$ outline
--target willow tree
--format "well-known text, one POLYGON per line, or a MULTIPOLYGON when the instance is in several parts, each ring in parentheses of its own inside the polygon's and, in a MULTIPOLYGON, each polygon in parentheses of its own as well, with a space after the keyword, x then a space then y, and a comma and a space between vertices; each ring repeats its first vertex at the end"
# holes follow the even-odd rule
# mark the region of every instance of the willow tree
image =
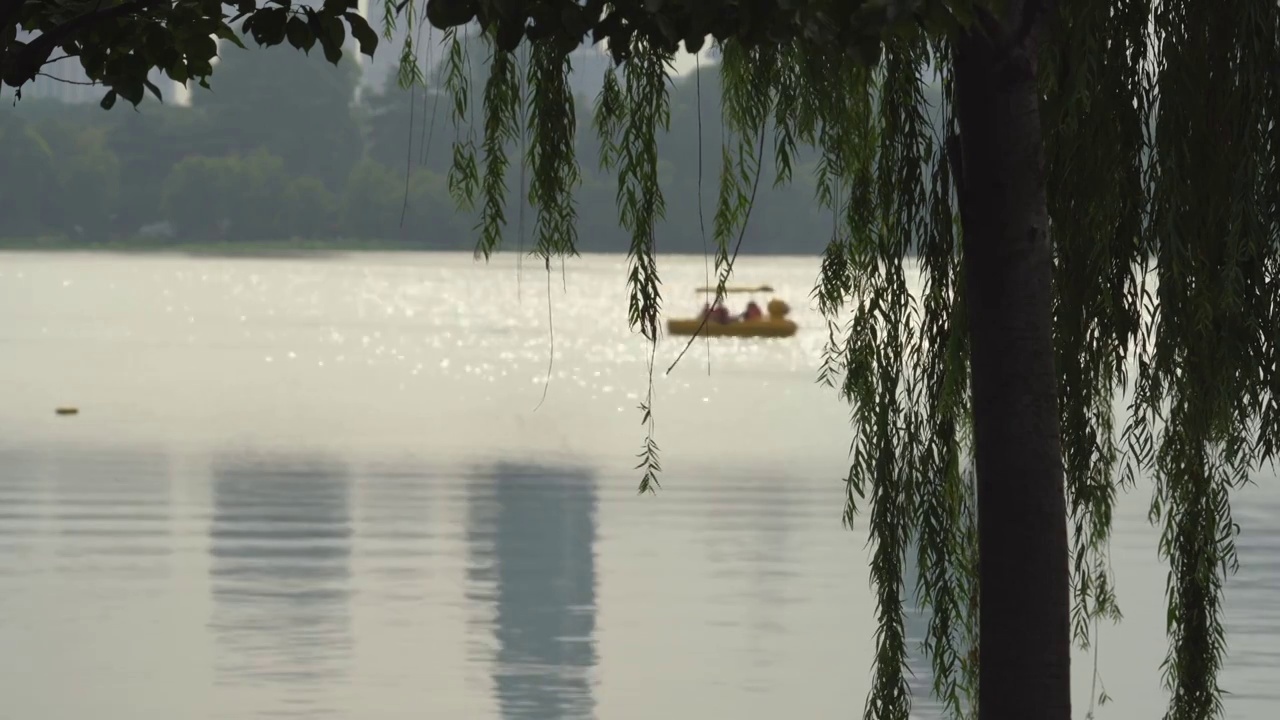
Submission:
MULTIPOLYGON (((631 234, 630 319, 637 331, 656 344, 661 298, 654 232, 665 208, 657 179, 656 137, 668 126, 667 76, 677 51, 719 45, 726 129, 713 234, 719 283, 727 282, 768 150, 786 183, 798 146, 819 151, 817 202, 832 214, 832 234, 815 292, 830 337, 820 374, 852 404, 855 439, 845 519, 868 511, 879 627, 874 681, 865 712, 871 718, 907 718, 909 700, 903 616, 905 554, 916 547, 919 595, 931 612, 925 649, 934 667, 934 692, 951 713, 993 720, 1070 717, 1069 642, 1089 643, 1097 620, 1118 617, 1106 555, 1115 496, 1140 474, 1154 478, 1152 518, 1162 526, 1159 551, 1168 561, 1168 717, 1192 720, 1222 714, 1218 675, 1226 649, 1221 604, 1224 579, 1235 563, 1230 496, 1280 445, 1280 8, 1271 0, 859 0, 420 0, 385 0, 385 34, 398 22, 411 26, 401 53, 403 84, 421 83, 413 31, 425 20, 448 31, 447 77, 457 132, 449 186, 461 204, 481 206, 479 254, 495 252, 504 225, 508 156, 521 138, 535 220, 535 252, 546 259, 574 253, 577 169, 568 55, 585 40, 606 43, 614 58, 593 118, 605 165, 617 172, 619 221, 631 234), (489 62, 478 103, 466 81, 472 53, 489 62), (942 108, 925 107, 924 86, 936 80, 945 89, 942 108), (478 105, 484 120, 479 138, 463 128, 478 105), (1116 420, 1113 399, 1122 390, 1131 398, 1124 418, 1116 420), (934 137, 930 114, 942 111, 946 135, 934 137)), ((229 24, 237 19, 259 45, 320 46, 329 61, 340 59, 347 27, 368 53, 378 42, 351 0, 304 7, 287 0, 240 0, 234 8, 215 0, 0 0, 0 82, 19 88, 62 55, 78 57, 89 78, 137 105, 157 67, 175 79, 208 82, 216 35, 238 42, 229 24)), ((659 471, 651 436, 642 454, 646 489, 659 471)))
MULTIPOLYGON (((720 288, 729 277, 767 150, 776 153, 779 183, 790 179, 790 159, 802 143, 820 152, 816 200, 832 214, 832 235, 814 292, 830 333, 821 373, 852 404, 855 438, 845 515, 868 511, 879 631, 868 718, 907 718, 909 702, 903 622, 905 554, 916 547, 919 594, 932 613, 925 647, 934 669, 933 691, 954 717, 975 713, 984 720, 1070 718, 1070 642, 1088 645, 1098 620, 1119 617, 1106 555, 1116 493, 1140 474, 1154 478, 1152 518, 1163 526, 1159 552, 1170 562, 1167 660, 1163 667, 1171 718, 1207 718, 1221 713, 1222 583, 1235 562, 1229 493, 1275 455, 1280 433, 1280 166, 1280 13, 1274 0, 1081 0, 1061 4, 1042 0, 425 0, 425 20, 448 33, 447 82, 457 133, 449 185, 462 206, 481 206, 478 254, 489 257, 504 227, 508 155, 521 137, 535 217, 535 253, 547 259, 575 253, 576 121, 568 85, 569 53, 586 41, 606 44, 616 63, 606 75, 593 117, 605 166, 617 173, 619 222, 630 232, 630 323, 656 344, 661 300, 655 233, 665 210, 657 170, 656 137, 669 126, 668 77, 676 52, 718 44, 726 130, 713 231, 720 288), (490 70, 477 101, 464 79, 473 55, 482 55, 490 70), (926 108, 924 88, 940 81, 944 107, 926 108), (1132 399, 1121 423, 1112 409, 1118 392, 1132 399), (484 120, 478 137, 465 130, 476 107, 484 120), (944 113, 945 136, 933 136, 933 111, 944 113)), ((646 490, 659 470, 651 435, 641 454, 646 490)), ((417 23, 414 0, 401 18, 417 23)), ((651 433, 653 408, 641 406, 651 433)))

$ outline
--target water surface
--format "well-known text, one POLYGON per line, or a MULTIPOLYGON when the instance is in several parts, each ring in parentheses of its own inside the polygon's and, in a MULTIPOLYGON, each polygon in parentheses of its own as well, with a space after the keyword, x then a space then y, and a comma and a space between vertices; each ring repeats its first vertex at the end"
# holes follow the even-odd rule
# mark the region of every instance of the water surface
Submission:
MULTIPOLYGON (((487 267, 455 255, 379 255, 270 259, 52 254, 0 254, 0 547, 0 718, 124 720, 184 718, 698 718, 860 718, 869 680, 873 630, 864 531, 840 527, 848 410, 814 380, 823 337, 807 299, 818 265, 811 259, 747 259, 739 264, 741 282, 770 282, 792 303, 803 332, 789 341, 719 340, 695 345, 670 377, 661 374, 684 343, 665 339, 657 351, 654 405, 665 473, 657 497, 637 497, 635 460, 644 436, 636 406, 647 396, 648 347, 626 328, 623 258, 587 257, 548 275, 503 257, 487 267), (54 417, 58 405, 78 405, 78 417, 54 417)), ((1279 494, 1268 476, 1240 502, 1242 571, 1231 583, 1228 717, 1250 720, 1274 717, 1280 634, 1279 494)), ((1158 666, 1164 654, 1163 570, 1145 516, 1148 487, 1123 500, 1114 551, 1126 621, 1101 635, 1101 675, 1113 700, 1099 717, 1157 717, 1164 707, 1158 666)), ((706 279, 701 258, 663 262, 667 308, 693 313, 702 302, 690 291, 706 279)), ((1077 715, 1083 717, 1090 691, 1089 657, 1075 661, 1077 715)), ((916 714, 934 717, 937 709, 921 696, 916 714)), ((918 638, 924 621, 912 617, 908 632, 918 638)), ((929 674, 916 664, 921 691, 929 674)))

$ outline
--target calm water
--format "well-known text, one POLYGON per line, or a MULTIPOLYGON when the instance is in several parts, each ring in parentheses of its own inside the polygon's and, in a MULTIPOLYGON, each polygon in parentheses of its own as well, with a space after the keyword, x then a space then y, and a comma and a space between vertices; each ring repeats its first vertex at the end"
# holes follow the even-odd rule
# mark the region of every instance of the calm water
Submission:
MULTIPOLYGON (((646 344, 627 330, 621 258, 585 258, 548 277, 531 266, 518 276, 512 258, 478 266, 466 255, 253 259, 3 254, 0 262, 0 594, 0 718, 19 720, 168 720, 172 718, 699 718, 859 718, 869 682, 872 621, 864 532, 839 525, 848 415, 831 393, 813 383, 822 337, 806 300, 818 266, 813 260, 743 260, 740 281, 773 283, 793 304, 804 331, 791 342, 718 341, 695 346, 672 375, 656 379, 654 404, 665 473, 658 497, 637 497, 633 457, 644 439, 636 407, 646 390, 646 344), (54 417, 59 404, 82 408, 78 417, 54 417)), ((1265 477, 1238 502, 1243 569, 1231 584, 1230 718, 1263 720, 1280 709, 1280 559, 1280 491, 1265 477)), ((1113 551, 1127 620, 1101 637, 1103 679, 1113 700, 1100 717, 1158 717, 1163 707, 1158 666, 1164 652, 1161 566, 1145 516, 1148 487, 1125 499, 1113 551)), ((705 265, 700 259, 665 261, 669 308, 694 312, 705 265)), ((1090 665, 1076 659, 1077 716, 1086 710, 1090 665)), ((683 343, 667 339, 655 359, 665 369, 683 343)), ((916 714, 936 714, 923 698, 916 714)))

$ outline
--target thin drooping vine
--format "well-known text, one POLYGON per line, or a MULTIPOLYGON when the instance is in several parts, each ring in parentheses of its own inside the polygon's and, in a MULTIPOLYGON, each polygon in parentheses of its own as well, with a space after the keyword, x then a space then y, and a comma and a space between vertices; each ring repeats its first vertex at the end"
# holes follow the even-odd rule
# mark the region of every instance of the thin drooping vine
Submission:
POLYGON ((475 194, 479 183, 473 127, 468 121, 468 110, 470 106, 470 91, 468 74, 469 58, 465 43, 459 39, 457 29, 446 30, 445 42, 448 46, 448 52, 444 62, 445 90, 453 99, 451 117, 455 135, 453 145, 452 161, 448 175, 447 183, 450 194, 459 207, 465 211, 473 211, 475 204, 475 194))
MULTIPOLYGON (((516 236, 517 245, 516 270, 517 302, 522 302, 524 248, 526 228, 526 213, 529 191, 527 174, 527 163, 522 162, 519 167, 518 188, 518 206, 516 236)), ((529 85, 522 82, 520 86, 519 146, 520 158, 528 157, 528 141, 529 137, 528 106, 529 85)), ((526 46, 521 50, 523 66, 528 66, 528 50, 526 46)))
MULTIPOLYGON (((704 289, 710 285, 710 270, 705 221, 703 190, 703 131, 701 77, 702 69, 701 56, 695 53, 695 111, 697 123, 697 206, 700 236, 702 241, 704 261, 704 289)), ((711 372, 711 352, 710 337, 704 334, 708 376, 711 372)), ((708 307, 710 307, 710 298, 704 298, 708 307)))
POLYGON ((413 148, 412 143, 413 139, 414 119, 416 84, 410 87, 408 146, 406 152, 405 184, 399 222, 402 229, 408 210, 413 164, 413 148))
MULTIPOLYGON (((732 154, 726 141, 722 148, 722 167, 716 213, 713 222, 713 234, 717 247, 715 266, 717 279, 711 306, 723 303, 736 259, 740 252, 757 195, 763 166, 763 151, 768 128, 769 112, 773 104, 772 85, 772 57, 766 54, 728 51, 722 57, 724 128, 736 138, 737 154, 732 154)), ((687 342, 666 370, 669 375, 692 345, 705 331, 710 315, 705 313, 687 342)))
POLYGON ((546 290, 548 327, 550 336, 548 362, 542 395, 534 409, 535 413, 545 403, 549 390, 552 372, 554 367, 555 349, 554 319, 551 286, 550 257, 545 257, 544 262, 547 283, 546 290))
MULTIPOLYGON (((754 206, 761 175, 761 163, 756 161, 750 182, 750 193, 743 198, 741 219, 737 220, 730 210, 717 215, 717 224, 716 233, 718 237, 723 237, 719 230, 719 223, 736 224, 738 236, 733 244, 732 252, 717 256, 717 280, 711 305, 718 305, 725 299, 728 284, 732 276, 732 271, 744 238, 751 211, 754 206)), ((669 375, 699 336, 703 335, 710 317, 708 312, 702 318, 687 342, 664 372, 669 375)), ((762 126, 758 132, 758 138, 754 157, 758 159, 763 152, 766 129, 762 126)))
MULTIPOLYGON (((404 49, 400 65, 399 80, 401 87, 407 88, 410 92, 409 105, 409 133, 406 157, 405 185, 400 216, 400 227, 403 228, 408 209, 412 170, 415 97, 416 91, 423 77, 414 52, 414 43, 409 39, 413 34, 414 26, 418 27, 418 44, 421 45, 421 29, 425 19, 425 10, 421 17, 409 12, 407 16, 408 24, 404 49)), ((387 39, 391 38, 395 28, 395 10, 389 6, 385 9, 384 18, 386 22, 385 35, 387 39)))
POLYGON ((618 199, 621 226, 631 232, 632 238, 628 254, 630 265, 628 284, 631 291, 629 322, 650 343, 647 398, 641 409, 647 431, 638 466, 643 472, 639 488, 641 494, 657 488, 657 476, 660 472, 659 449, 654 437, 653 402, 653 366, 658 338, 661 295, 657 264, 656 224, 665 214, 665 203, 658 181, 656 131, 669 129, 670 111, 667 83, 672 57, 647 46, 646 41, 635 38, 632 52, 637 54, 623 69, 629 110, 619 130, 615 159, 618 169, 618 199))

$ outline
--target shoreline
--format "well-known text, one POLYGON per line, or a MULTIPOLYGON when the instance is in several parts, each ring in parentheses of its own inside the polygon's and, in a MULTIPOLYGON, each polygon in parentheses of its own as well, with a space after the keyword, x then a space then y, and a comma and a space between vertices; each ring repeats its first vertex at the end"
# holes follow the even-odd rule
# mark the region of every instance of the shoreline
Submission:
MULTIPOLYGON (((391 241, 333 240, 292 240, 236 242, 169 242, 141 239, 95 242, 68 241, 64 238, 0 238, 0 253, 70 253, 132 255, 171 255, 192 257, 263 258, 319 257, 362 254, 423 254, 440 253, 457 254, 474 252, 470 247, 415 247, 391 241)), ((752 253, 744 250, 743 257, 821 257, 819 253, 752 253)), ((710 257, 702 251, 668 251, 659 252, 660 256, 710 257)), ((582 255, 626 255, 627 248, 613 250, 581 250, 582 255)), ((499 248, 494 255, 511 254, 514 249, 499 248)))
POLYGON ((342 240, 298 240, 231 242, 184 242, 158 241, 144 238, 98 242, 69 241, 64 238, 2 238, 0 242, 0 253, 33 252, 65 253, 115 254, 128 255, 141 254, 222 257, 284 257, 350 254, 364 252, 390 253, 395 252, 431 252, 437 250, 429 248, 406 247, 400 243, 376 241, 342 240))

